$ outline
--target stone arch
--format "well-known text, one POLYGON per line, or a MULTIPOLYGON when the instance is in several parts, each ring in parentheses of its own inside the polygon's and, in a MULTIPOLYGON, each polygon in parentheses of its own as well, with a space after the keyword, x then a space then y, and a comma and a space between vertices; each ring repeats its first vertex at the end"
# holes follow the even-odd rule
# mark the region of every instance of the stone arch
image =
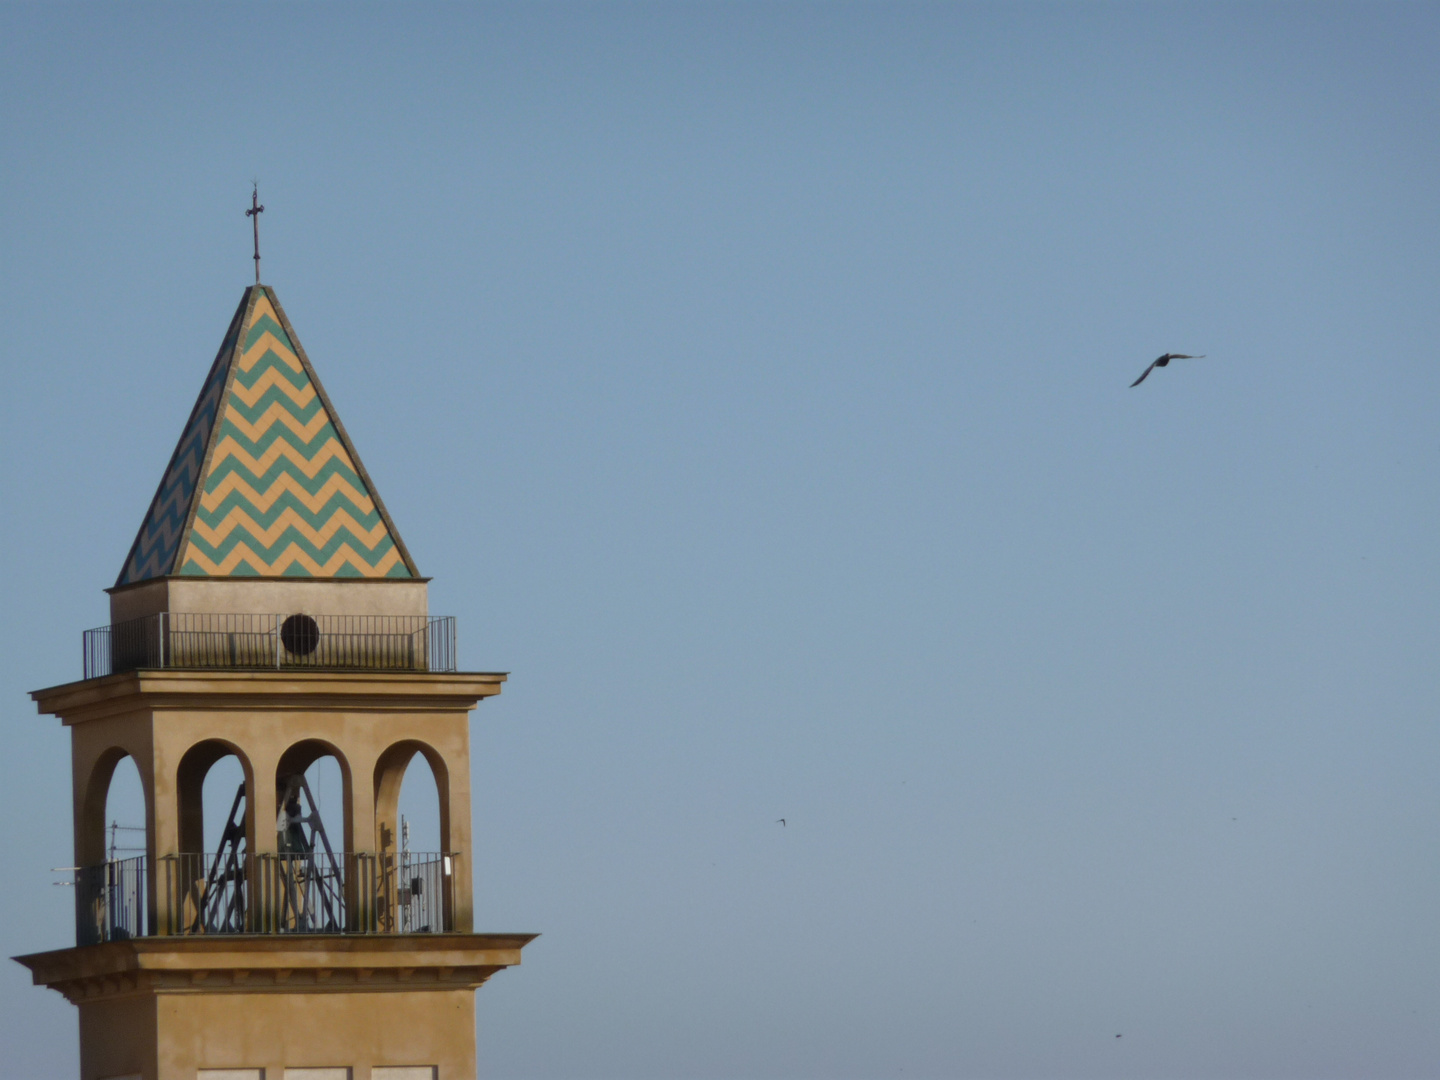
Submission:
POLYGON ((417 753, 423 757, 431 770, 437 792, 441 850, 447 852, 452 850, 450 807, 450 784, 447 763, 441 754, 428 744, 420 740, 408 739, 393 744, 380 755, 375 767, 374 786, 375 796, 376 850, 383 853, 397 851, 399 845, 397 817, 400 791, 406 770, 417 753))
POLYGON ((117 767, 127 756, 135 762, 140 778, 145 808, 146 850, 153 850, 154 821, 152 779, 146 769, 140 767, 140 759, 125 747, 117 745, 104 750, 96 759, 84 784, 84 793, 77 818, 75 840, 76 865, 83 867, 100 865, 105 859, 105 819, 108 793, 117 767))
POLYGON ((384 928, 405 932, 420 929, 447 929, 455 926, 456 900, 453 888, 451 813, 451 784, 447 761, 435 748, 420 740, 408 739, 394 743, 381 754, 376 762, 374 782, 376 834, 380 891, 377 908, 377 923, 384 928), (438 804, 441 853, 412 853, 411 862, 400 856, 401 842, 398 818, 401 788, 408 768, 418 755, 424 759, 433 778, 438 804))
POLYGON ((342 785, 341 802, 343 810, 342 836, 334 838, 340 842, 336 850, 337 855, 355 851, 353 789, 351 767, 345 754, 334 744, 318 738, 307 738, 292 745, 281 755, 276 767, 274 812, 278 812, 290 777, 303 774, 318 760, 327 756, 335 759, 340 772, 342 785))
POLYGON ((177 768, 176 784, 178 845, 180 854, 204 854, 204 824, 203 791, 204 781, 212 766, 225 757, 235 755, 243 771, 245 790, 245 843, 247 852, 255 852, 257 816, 256 797, 257 791, 253 767, 249 758, 239 746, 224 739, 211 738, 195 743, 185 751, 177 768))

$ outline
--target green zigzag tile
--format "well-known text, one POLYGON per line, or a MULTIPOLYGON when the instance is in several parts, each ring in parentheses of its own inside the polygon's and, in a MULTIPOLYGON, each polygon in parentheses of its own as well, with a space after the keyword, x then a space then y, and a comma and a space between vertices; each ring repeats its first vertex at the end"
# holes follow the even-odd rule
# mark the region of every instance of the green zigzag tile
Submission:
POLYGON ((283 473, 292 476, 296 483, 311 494, 317 494, 333 473, 342 477, 358 491, 368 494, 367 490, 357 474, 341 460, 333 457, 320 466, 313 479, 295 469, 291 463, 282 458, 274 463, 259 477, 232 456, 214 467, 204 489, 208 494, 219 487, 221 481, 232 472, 236 474, 258 492, 265 492, 283 473))
POLYGON ((308 442, 283 423, 277 422, 265 431, 258 440, 253 440, 242 430, 228 420, 221 425, 216 445, 227 438, 231 438, 248 453, 257 457, 265 452, 278 441, 287 442, 304 456, 307 461, 314 460, 327 444, 338 441, 333 427, 328 424, 320 428, 308 442))
POLYGON ((244 343, 244 350, 248 351, 259 338, 267 331, 272 334, 293 352, 294 345, 281 325, 267 314, 262 313, 251 324, 244 343))
MULTIPOLYGON (((231 396, 227 405, 250 423, 256 423, 272 405, 278 402, 292 415, 303 422, 308 422, 316 413, 324 411, 318 395, 305 406, 296 405, 280 388, 272 386, 264 392, 254 405, 248 405, 237 396, 231 396)), ((333 425, 327 425, 327 429, 333 432, 333 425)))
POLYGON ((296 389, 301 390, 310 385, 310 381, 303 371, 299 372, 279 358, 273 351, 267 350, 248 371, 236 369, 236 380, 248 390, 267 372, 273 369, 296 389))
POLYGON ((266 545, 243 529, 236 529, 217 545, 209 545, 201 536, 191 534, 190 543, 214 563, 219 563, 242 541, 267 565, 271 565, 293 544, 322 564, 343 547, 348 547, 359 557, 373 566, 395 545, 388 533, 372 548, 347 529, 339 529, 325 545, 316 548, 297 528, 289 527, 272 544, 266 545))
MULTIPOLYGON (((260 573, 247 562, 242 562, 228 574, 233 577, 261 577, 260 573)), ((397 562, 385 573, 384 577, 402 579, 412 576, 403 562, 397 562)), ((348 563, 337 568, 335 576, 360 579, 366 577, 348 563)), ((187 561, 180 571, 182 576, 207 576, 205 571, 192 561, 187 561)), ((282 576, 308 578, 312 576, 306 568, 292 563, 282 576)))
POLYGON ((203 505, 197 509, 196 519, 212 529, 219 528, 235 510, 243 510, 262 528, 268 529, 288 510, 292 510, 318 530, 338 511, 344 509, 361 527, 372 528, 383 521, 377 510, 363 511, 352 501, 339 492, 334 493, 318 512, 312 512, 292 494, 288 492, 277 498, 268 511, 261 511, 251 502, 238 493, 232 492, 213 510, 207 510, 203 505))

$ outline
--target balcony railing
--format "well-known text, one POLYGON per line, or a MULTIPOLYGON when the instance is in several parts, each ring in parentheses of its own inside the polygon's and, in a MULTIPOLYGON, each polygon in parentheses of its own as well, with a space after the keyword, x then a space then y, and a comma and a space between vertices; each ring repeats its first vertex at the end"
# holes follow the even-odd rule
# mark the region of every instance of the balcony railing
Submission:
POLYGON ((152 911, 147 903, 150 888, 145 857, 110 862, 76 871, 77 945, 160 935, 331 933, 438 933, 453 929, 455 855, 442 853, 350 853, 339 855, 316 853, 222 857, 193 853, 159 858, 153 887, 160 902, 152 911))
POLYGON ((163 612, 83 632, 84 678, 144 669, 292 669, 456 671, 456 622, 454 617, 400 616, 289 615, 163 612))
POLYGON ((144 936, 147 914, 147 881, 144 856, 128 859, 111 861, 99 866, 83 867, 75 871, 77 943, 81 945, 144 936))

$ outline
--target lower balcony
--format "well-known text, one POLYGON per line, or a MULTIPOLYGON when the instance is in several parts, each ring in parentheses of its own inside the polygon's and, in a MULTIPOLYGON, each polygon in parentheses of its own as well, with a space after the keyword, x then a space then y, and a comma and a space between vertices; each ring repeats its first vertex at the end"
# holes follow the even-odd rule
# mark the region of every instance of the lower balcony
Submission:
POLYGON ((452 853, 349 853, 336 855, 316 852, 299 854, 219 855, 184 854, 159 857, 152 873, 144 856, 80 868, 75 873, 77 946, 153 936, 249 934, 415 934, 452 932, 454 924, 454 879, 456 856, 452 853))

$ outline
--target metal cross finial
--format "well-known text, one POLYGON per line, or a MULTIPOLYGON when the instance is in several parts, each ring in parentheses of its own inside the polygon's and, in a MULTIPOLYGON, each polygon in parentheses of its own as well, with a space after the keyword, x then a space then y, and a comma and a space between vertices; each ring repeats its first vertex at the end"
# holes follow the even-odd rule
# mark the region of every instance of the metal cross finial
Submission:
POLYGON ((254 239, 255 284, 260 284, 260 258, 258 242, 258 215, 264 211, 264 206, 258 203, 258 183, 252 189, 252 207, 245 212, 247 216, 252 216, 254 239))

